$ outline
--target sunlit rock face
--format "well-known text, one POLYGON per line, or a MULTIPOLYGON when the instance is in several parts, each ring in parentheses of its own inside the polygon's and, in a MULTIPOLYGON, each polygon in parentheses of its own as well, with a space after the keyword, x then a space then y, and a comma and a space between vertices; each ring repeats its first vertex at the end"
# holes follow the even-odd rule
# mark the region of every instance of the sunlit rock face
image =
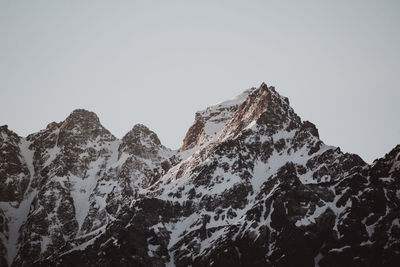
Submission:
POLYGON ((120 141, 103 127, 95 113, 77 109, 63 122, 49 124, 46 129, 23 138, 1 126, 0 146, 1 152, 0 179, 1 189, 5 192, 0 201, 0 265, 22 266, 291 266, 396 266, 400 260, 400 146, 369 166, 359 156, 342 152, 340 148, 324 144, 320 139, 315 125, 300 118, 291 107, 288 99, 264 83, 260 87, 247 90, 235 98, 209 107, 196 113, 194 122, 188 131, 179 150, 174 152, 162 145, 156 134, 143 125, 136 125, 120 141))

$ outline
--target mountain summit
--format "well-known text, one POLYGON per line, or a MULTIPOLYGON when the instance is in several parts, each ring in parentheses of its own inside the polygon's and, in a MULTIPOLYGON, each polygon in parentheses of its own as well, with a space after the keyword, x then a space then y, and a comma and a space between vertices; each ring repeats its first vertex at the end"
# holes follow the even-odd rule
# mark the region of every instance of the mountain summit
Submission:
POLYGON ((400 145, 370 166, 357 155, 342 152, 339 148, 324 144, 315 125, 300 118, 291 107, 287 98, 280 95, 275 88, 264 83, 257 88, 248 89, 235 98, 209 107, 196 113, 194 123, 189 129, 179 150, 174 151, 163 146, 155 133, 142 124, 135 125, 120 141, 103 127, 94 113, 77 109, 63 122, 49 124, 46 129, 24 138, 0 126, 0 194, 0 266, 250 266, 396 266, 400 260, 400 145))

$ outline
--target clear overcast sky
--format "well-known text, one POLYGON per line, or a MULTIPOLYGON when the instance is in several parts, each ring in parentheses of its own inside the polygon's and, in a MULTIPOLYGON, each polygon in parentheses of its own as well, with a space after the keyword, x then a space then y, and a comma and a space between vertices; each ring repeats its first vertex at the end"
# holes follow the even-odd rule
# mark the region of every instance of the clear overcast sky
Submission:
POLYGON ((49 122, 64 120, 73 109, 84 108, 96 112, 103 125, 120 138, 137 123, 143 123, 156 132, 164 144, 172 148, 179 148, 187 130, 193 122, 195 111, 233 97, 249 87, 259 86, 263 80, 289 98, 293 107, 303 120, 309 120, 317 125, 322 139, 327 144, 340 146, 343 151, 357 153, 368 162, 382 156, 400 142, 400 1, 185 1, 28 1, 0 0, 0 125, 8 124, 10 129, 22 136, 44 129, 49 122))

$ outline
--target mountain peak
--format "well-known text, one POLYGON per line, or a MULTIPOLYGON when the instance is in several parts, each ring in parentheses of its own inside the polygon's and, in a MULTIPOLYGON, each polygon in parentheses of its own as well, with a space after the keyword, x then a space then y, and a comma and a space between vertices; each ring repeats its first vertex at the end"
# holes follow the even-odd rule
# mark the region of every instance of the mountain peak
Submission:
MULTIPOLYGON (((60 140, 58 141, 63 141, 64 139, 68 139, 73 136, 78 137, 79 135, 79 139, 83 141, 87 139, 95 139, 99 136, 104 136, 108 140, 114 140, 115 138, 109 131, 102 126, 98 117, 95 113, 84 109, 74 109, 71 113, 61 124, 59 128, 60 134, 60 140)), ((53 127, 58 126, 54 124, 53 127)))
POLYGON ((0 127, 0 143, 1 145, 1 140, 3 140, 11 138, 15 140, 19 140, 19 136, 7 127, 9 126, 7 125, 3 125, 1 126, 0 127))
POLYGON ((317 128, 313 123, 301 120, 290 106, 288 99, 282 96, 271 86, 262 83, 258 88, 253 87, 234 98, 209 107, 196 113, 195 122, 188 132, 180 151, 171 151, 163 146, 155 133, 143 124, 136 124, 121 140, 117 140, 102 126, 96 113, 81 109, 74 110, 63 122, 49 124, 47 128, 26 138, 11 139, 6 126, 0 126, 0 266, 87 266, 110 265, 149 266, 225 266, 234 263, 238 266, 352 266, 397 266, 400 261, 399 239, 400 227, 399 217, 400 145, 369 167, 358 155, 344 153, 337 147, 325 145, 319 137, 317 128))
POLYGON ((161 145, 161 143, 157 135, 146 126, 142 124, 135 124, 131 130, 123 137, 123 141, 128 140, 136 142, 140 140, 145 140, 145 139, 150 143, 154 144, 155 145, 161 145))
POLYGON ((8 129, 8 125, 1 125, 0 127, 0 131, 4 131, 3 130, 7 131, 8 129))
POLYGON ((285 97, 279 95, 273 86, 268 87, 266 83, 262 82, 258 88, 254 87, 246 90, 236 97, 209 107, 202 111, 196 112, 195 121, 185 136, 181 150, 184 151, 192 148, 196 146, 200 146, 216 140, 221 140, 229 136, 231 137, 236 135, 260 117, 262 113, 266 111, 267 107, 273 112, 277 113, 281 113, 280 109, 285 110, 290 109, 289 100, 285 97))
POLYGON ((83 109, 74 109, 66 119, 65 121, 74 122, 90 121, 90 122, 100 124, 100 121, 97 115, 93 112, 83 109))
POLYGON ((220 140, 236 136, 243 130, 249 127, 255 123, 258 124, 268 124, 270 129, 275 128, 289 122, 293 119, 296 123, 300 123, 300 118, 296 115, 291 107, 290 107, 288 98, 282 96, 277 92, 273 86, 268 87, 263 81, 259 88, 252 90, 244 101, 239 106, 231 121, 227 125, 223 131, 219 139, 220 140))
POLYGON ((203 110, 196 112, 195 116, 195 120, 193 124, 188 131, 183 141, 183 144, 180 151, 191 149, 197 146, 200 147, 210 142, 217 139, 219 135, 226 125, 232 118, 241 103, 246 100, 249 95, 257 89, 253 87, 244 91, 239 95, 232 99, 210 106, 203 110))
POLYGON ((63 122, 60 129, 84 128, 97 128, 102 127, 102 126, 98 117, 95 113, 84 109, 74 109, 70 114, 63 122))
POLYGON ((136 124, 122 139, 122 143, 119 149, 121 153, 121 151, 128 152, 126 153, 137 155, 145 158, 155 156, 159 148, 164 148, 161 143, 157 135, 146 126, 142 124, 136 124))
POLYGON ((262 89, 266 90, 267 88, 268 90, 268 87, 266 83, 264 82, 262 82, 259 88, 262 89))

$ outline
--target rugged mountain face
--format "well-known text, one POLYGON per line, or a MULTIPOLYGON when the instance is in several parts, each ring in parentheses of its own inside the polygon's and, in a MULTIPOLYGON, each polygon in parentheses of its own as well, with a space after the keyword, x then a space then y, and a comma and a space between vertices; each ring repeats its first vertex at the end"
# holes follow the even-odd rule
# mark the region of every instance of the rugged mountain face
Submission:
POLYGON ((180 149, 172 151, 162 146, 157 136, 143 125, 137 125, 119 141, 103 128, 95 114, 82 110, 75 110, 64 122, 51 124, 41 132, 22 138, 2 127, 1 151, 5 156, 1 161, 1 189, 8 193, 0 204, 0 263, 19 266, 246 266, 396 266, 400 259, 400 145, 371 165, 366 164, 359 156, 342 152, 339 148, 326 145, 319 139, 318 131, 314 124, 301 120, 290 106, 288 99, 279 95, 274 88, 263 84, 258 88, 249 89, 236 98, 210 107, 197 113, 180 149))
POLYGON ((1 246, 2 266, 12 265, 17 266, 28 266, 36 260, 57 254, 58 252, 70 249, 104 231, 106 225, 116 217, 153 178, 154 173, 162 174, 161 162, 170 157, 174 152, 162 146, 154 133, 142 125, 137 125, 120 141, 101 125, 98 118, 94 113, 83 110, 75 110, 64 122, 48 124, 46 129, 25 138, 20 137, 3 126, 1 130, 1 151, 2 155, 0 168, 2 197, 0 204, 1 246))

